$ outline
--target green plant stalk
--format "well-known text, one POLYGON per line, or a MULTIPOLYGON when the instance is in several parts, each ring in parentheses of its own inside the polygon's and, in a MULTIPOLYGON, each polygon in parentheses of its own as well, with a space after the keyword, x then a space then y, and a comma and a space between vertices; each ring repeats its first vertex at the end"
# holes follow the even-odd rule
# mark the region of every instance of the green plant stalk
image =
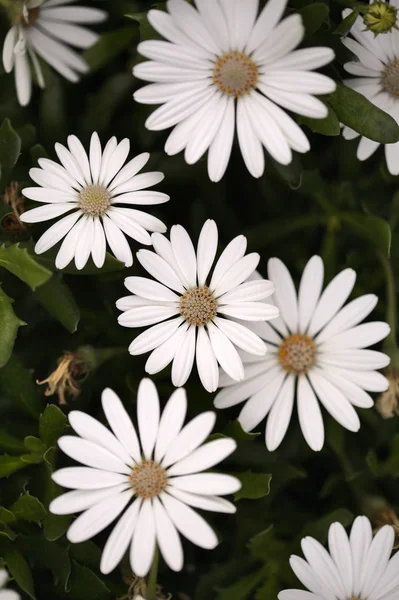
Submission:
POLYGON ((384 349, 391 357, 393 367, 398 368, 399 366, 399 353, 396 340, 397 314, 396 303, 396 288, 395 279, 390 260, 381 252, 379 252, 378 256, 384 271, 386 282, 386 302, 387 306, 386 313, 386 320, 392 330, 384 342, 384 349))
POLYGON ((159 562, 159 551, 157 546, 156 546, 154 554, 153 562, 151 568, 148 579, 147 592, 147 600, 156 600, 157 595, 156 593, 159 562))

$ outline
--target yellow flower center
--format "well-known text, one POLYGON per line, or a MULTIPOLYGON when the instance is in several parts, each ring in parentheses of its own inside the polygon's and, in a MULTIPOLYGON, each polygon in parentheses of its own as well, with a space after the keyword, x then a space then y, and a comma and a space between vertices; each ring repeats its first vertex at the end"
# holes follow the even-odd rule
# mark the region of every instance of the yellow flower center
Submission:
POLYGON ((279 356, 280 362, 287 372, 298 375, 306 373, 314 364, 316 352, 316 346, 310 337, 303 335, 294 335, 285 339, 279 348, 279 356))
POLYGON ((255 63, 247 56, 243 53, 235 51, 234 52, 226 53, 218 58, 215 64, 213 76, 213 84, 217 85, 220 91, 229 96, 233 96, 237 98, 249 93, 256 86, 258 75, 258 69, 255 63))
POLYGON ((385 68, 382 74, 380 81, 381 86, 383 89, 385 91, 395 98, 399 98, 399 59, 396 58, 388 64, 385 68))
POLYGON ((145 460, 140 464, 135 466, 129 478, 135 494, 146 499, 160 494, 167 487, 167 478, 165 469, 160 466, 157 462, 150 460, 145 460))
POLYGON ((82 190, 79 194, 79 205, 82 211, 87 215, 95 217, 103 216, 107 211, 110 205, 110 199, 111 197, 107 189, 100 185, 89 185, 82 190))
POLYGON ((192 288, 185 293, 180 302, 180 313, 190 325, 200 326, 206 324, 216 316, 217 312, 217 302, 214 296, 207 286, 202 286, 200 287, 192 288))

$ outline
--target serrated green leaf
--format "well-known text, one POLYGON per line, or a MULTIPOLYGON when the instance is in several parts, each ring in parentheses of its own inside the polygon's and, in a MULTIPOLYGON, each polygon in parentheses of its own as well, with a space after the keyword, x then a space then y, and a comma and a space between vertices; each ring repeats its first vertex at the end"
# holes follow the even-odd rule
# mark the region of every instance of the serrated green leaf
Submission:
POLYGON ((0 507, 0 522, 4 524, 8 524, 13 523, 16 521, 16 517, 11 510, 9 510, 4 507, 0 507))
POLYGON ((97 42, 83 53, 83 59, 89 64, 91 72, 94 72, 101 68, 113 60, 117 56, 132 46, 134 42, 138 37, 138 29, 131 26, 127 27, 124 27, 112 32, 103 34, 97 42))
POLYGON ((391 230, 389 224, 383 219, 379 217, 364 215, 357 213, 339 213, 338 216, 340 220, 347 224, 354 233, 362 237, 370 242, 387 257, 390 257, 391 241, 391 230))
POLYGON ((332 107, 340 121, 353 129, 362 135, 370 139, 383 144, 399 142, 399 127, 395 120, 368 100, 361 94, 338 82, 336 92, 324 97, 328 104, 332 107))
POLYGON ((36 600, 35 595, 32 573, 28 564, 23 556, 16 547, 6 540, 2 540, 0 546, 0 554, 6 563, 8 571, 18 585, 32 600, 36 600))
POLYGON ((43 522, 43 529, 45 538, 49 541, 53 542, 57 540, 63 536, 67 530, 71 522, 72 517, 68 515, 57 515, 49 513, 43 522))
POLYGON ((26 467, 26 463, 23 462, 19 456, 15 456, 1 455, 0 458, 0 478, 8 477, 8 476, 25 467, 26 467))
POLYGON ((43 505, 37 498, 27 493, 21 495, 15 503, 11 506, 11 510, 15 516, 17 520, 32 522, 39 524, 45 519, 47 512, 43 505))
POLYGON ((7 452, 13 452, 20 453, 25 451, 25 446, 23 441, 16 437, 3 430, 0 430, 0 448, 7 452))
POLYGON ((13 128, 9 119, 5 119, 0 128, 0 165, 3 171, 6 169, 12 169, 15 165, 19 157, 21 149, 21 139, 13 128))
POLYGON ((320 2, 314 2, 299 10, 299 13, 302 17, 303 24, 305 28, 305 33, 307 37, 312 36, 326 21, 328 17, 329 13, 329 9, 326 3, 320 2))
POLYGON ((16 316, 12 307, 13 301, 3 290, 0 285, 0 324, 1 322, 0 331, 0 368, 5 366, 8 362, 12 354, 19 327, 27 324, 16 316))
POLYGON ((64 326, 67 331, 74 333, 77 329, 80 318, 80 310, 69 288, 64 282, 54 275, 51 279, 41 286, 35 292, 35 296, 45 309, 64 326))
POLYGON ((47 448, 55 446, 59 437, 61 436, 67 426, 67 419, 63 412, 55 405, 48 405, 41 416, 39 422, 39 432, 40 438, 47 448))
POLYGON ((272 475, 263 473, 253 473, 250 471, 243 473, 233 473, 240 480, 242 485, 241 489, 234 494, 234 500, 237 501, 240 499, 259 499, 267 496, 270 492, 270 486, 272 475))
POLYGON ((332 33, 338 35, 343 36, 347 36, 350 31, 355 23, 359 13, 357 10, 353 10, 348 16, 344 18, 338 26, 332 33))
POLYGON ((11 400, 13 400, 23 408, 25 412, 36 418, 38 417, 42 409, 42 403, 38 393, 31 374, 15 356, 12 356, 5 366, 0 371, 0 391, 11 400))
POLYGON ((6 269, 10 272, 18 277, 22 281, 27 284, 34 290, 49 280, 52 275, 51 271, 40 264, 29 254, 27 249, 22 247, 18 244, 8 246, 0 246, 0 266, 6 269))

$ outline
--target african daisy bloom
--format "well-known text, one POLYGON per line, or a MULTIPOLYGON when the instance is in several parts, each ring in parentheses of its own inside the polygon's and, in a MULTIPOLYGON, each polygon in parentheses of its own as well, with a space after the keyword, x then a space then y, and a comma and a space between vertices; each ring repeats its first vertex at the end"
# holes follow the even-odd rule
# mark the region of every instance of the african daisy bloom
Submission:
POLYGON ((327 94, 335 90, 336 83, 324 75, 311 72, 333 60, 334 54, 330 48, 318 47, 295 50, 305 34, 301 18, 298 14, 291 15, 280 22, 288 0, 269 0, 258 16, 259 0, 195 0, 196 8, 184 0, 167 0, 168 13, 150 9, 148 16, 150 23, 167 41, 148 40, 139 44, 138 51, 151 61, 135 65, 133 72, 137 78, 154 83, 135 91, 134 100, 146 104, 162 104, 146 121, 146 128, 156 131, 174 127, 166 143, 165 150, 168 155, 174 155, 185 149, 185 159, 188 164, 195 164, 208 150, 208 171, 210 179, 216 182, 223 177, 229 161, 236 129, 241 153, 247 168, 254 177, 261 177, 264 171, 264 146, 269 154, 281 164, 290 164, 293 150, 303 153, 310 149, 309 141, 299 126, 283 109, 312 118, 327 117, 328 109, 314 94, 327 94))
POLYGON ((101 571, 107 575, 116 567, 130 545, 130 563, 135 576, 144 577, 149 571, 157 544, 166 564, 175 572, 183 568, 183 551, 179 533, 201 548, 212 549, 218 544, 217 536, 204 518, 197 514, 191 507, 222 513, 235 513, 235 506, 220 496, 236 492, 241 486, 238 479, 230 475, 201 472, 217 465, 236 449, 236 442, 228 437, 203 444, 214 427, 216 416, 214 412, 204 412, 183 426, 188 406, 184 389, 175 390, 161 414, 156 387, 150 379, 143 379, 139 386, 137 404, 138 434, 121 401, 111 389, 105 389, 102 395, 102 406, 112 432, 92 417, 80 411, 69 412, 69 422, 78 436, 62 436, 57 443, 64 453, 86 466, 62 468, 53 474, 54 481, 60 485, 73 490, 55 499, 50 506, 50 511, 58 515, 82 512, 69 528, 67 536, 70 542, 77 543, 90 539, 120 517, 106 542, 101 559, 101 571))
POLYGON ((278 594, 278 600, 396 600, 399 596, 399 551, 390 559, 394 543, 394 528, 387 525, 381 528, 374 537, 370 522, 365 516, 355 518, 349 537, 341 523, 336 522, 329 527, 328 542, 329 552, 313 537, 302 538, 301 545, 305 560, 298 556, 292 555, 290 559, 290 565, 298 579, 309 592, 297 589, 284 590, 278 594))
POLYGON ((236 347, 256 356, 265 356, 266 344, 246 326, 250 322, 272 319, 278 315, 278 308, 261 301, 273 293, 274 287, 270 281, 247 281, 258 265, 260 256, 256 253, 245 255, 247 243, 245 236, 238 236, 229 243, 216 263, 210 276, 218 245, 218 231, 215 221, 207 220, 202 228, 196 251, 186 230, 180 225, 172 226, 169 240, 163 235, 153 233, 152 240, 155 252, 140 250, 137 254, 138 261, 157 281, 139 277, 128 277, 124 283, 133 296, 122 297, 117 303, 117 307, 124 312, 118 318, 119 323, 126 327, 153 326, 136 337, 129 347, 129 352, 135 356, 152 350, 145 367, 147 373, 152 374, 159 372, 172 362, 172 383, 178 387, 184 385, 190 375, 195 359, 201 382, 208 392, 216 391, 219 379, 218 365, 233 379, 238 381, 244 378, 244 368, 236 347))
MULTIPOLYGON (((386 112, 399 123, 399 32, 395 29, 375 37, 373 32, 365 30, 363 19, 358 17, 350 32, 354 39, 348 36, 341 41, 358 59, 344 64, 345 71, 357 77, 344 80, 345 84, 364 96, 375 105, 386 112)), ((393 175, 399 175, 399 142, 385 145, 385 156, 388 170, 393 175)), ((361 161, 368 159, 379 147, 380 143, 362 136, 357 149, 357 158, 361 161)), ((360 135, 346 125, 343 130, 343 135, 347 140, 356 138, 360 135)), ((392 0, 392 4, 399 9, 399 0, 392 0)), ((349 9, 342 12, 344 17, 353 12, 349 9)))
POLYGON ((20 218, 25 223, 48 221, 69 213, 50 227, 36 243, 35 252, 41 255, 63 239, 55 264, 58 269, 64 269, 74 258, 77 269, 82 269, 91 255, 95 265, 100 269, 104 264, 107 242, 114 255, 128 267, 133 264, 133 256, 125 234, 141 244, 151 245, 151 235, 147 232, 166 232, 166 226, 158 219, 140 210, 130 208, 134 205, 143 206, 165 203, 170 197, 158 191, 146 190, 164 179, 163 172, 139 173, 151 156, 147 153, 140 154, 124 165, 130 151, 130 141, 126 138, 119 143, 114 136, 109 140, 103 151, 97 133, 92 133, 89 156, 76 136, 68 136, 68 149, 59 143, 54 146, 61 164, 44 158, 39 159, 40 168, 30 169, 30 176, 40 187, 31 187, 21 190, 25 197, 45 205, 24 212, 20 218))
POLYGON ((20 595, 16 592, 12 590, 9 590, 5 589, 5 586, 9 577, 7 571, 4 569, 0 569, 0 600, 20 600, 20 595))
POLYGON ((335 420, 348 430, 355 432, 361 427, 355 407, 370 408, 374 401, 366 391, 379 392, 388 389, 388 380, 376 370, 388 366, 390 359, 386 354, 365 348, 383 340, 391 330, 385 322, 360 323, 376 306, 378 299, 374 294, 364 295, 344 305, 352 291, 357 275, 351 268, 343 269, 323 290, 324 268, 322 258, 313 255, 304 269, 297 294, 292 278, 286 266, 277 258, 269 259, 268 276, 275 286, 274 299, 280 310, 280 317, 271 322, 251 325, 252 330, 268 342, 268 354, 264 357, 244 356, 245 378, 238 384, 226 375, 221 376, 220 385, 225 388, 219 392, 214 403, 216 408, 227 408, 247 400, 238 418, 245 431, 251 431, 268 415, 266 430, 266 446, 271 451, 277 448, 285 436, 291 417, 296 396, 299 421, 302 432, 309 446, 316 451, 320 451, 324 443, 324 426, 319 401, 335 420))
POLYGON ((37 81, 41 88, 46 87, 38 56, 42 59, 68 80, 72 82, 78 82, 81 73, 86 73, 89 69, 87 63, 73 50, 69 46, 86 49, 94 44, 98 40, 99 36, 83 25, 99 23, 107 19, 107 13, 97 8, 77 6, 68 6, 76 0, 44 0, 42 4, 35 0, 29 0, 24 5, 21 1, 21 11, 15 14, 14 22, 5 39, 3 47, 3 64, 6 72, 15 71, 15 80, 18 100, 21 105, 27 105, 31 99, 32 85, 31 64, 34 70, 37 81))

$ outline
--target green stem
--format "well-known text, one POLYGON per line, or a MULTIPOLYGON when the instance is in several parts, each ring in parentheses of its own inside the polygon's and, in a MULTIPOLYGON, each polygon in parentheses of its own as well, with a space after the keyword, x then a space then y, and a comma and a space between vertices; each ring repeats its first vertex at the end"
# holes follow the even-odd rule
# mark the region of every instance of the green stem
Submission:
POLYGON ((153 561, 148 579, 147 592, 147 600, 156 600, 157 577, 158 573, 159 559, 159 554, 158 547, 156 547, 154 555, 153 561))
MULTIPOLYGON (((386 302, 387 306, 386 315, 386 319, 391 329, 391 331, 384 343, 384 349, 390 354, 393 364, 398 355, 399 355, 396 340, 397 315, 396 304, 396 288, 395 279, 390 260, 380 251, 378 255, 384 271, 386 282, 386 302)), ((394 363, 393 366, 397 366, 394 363)))

